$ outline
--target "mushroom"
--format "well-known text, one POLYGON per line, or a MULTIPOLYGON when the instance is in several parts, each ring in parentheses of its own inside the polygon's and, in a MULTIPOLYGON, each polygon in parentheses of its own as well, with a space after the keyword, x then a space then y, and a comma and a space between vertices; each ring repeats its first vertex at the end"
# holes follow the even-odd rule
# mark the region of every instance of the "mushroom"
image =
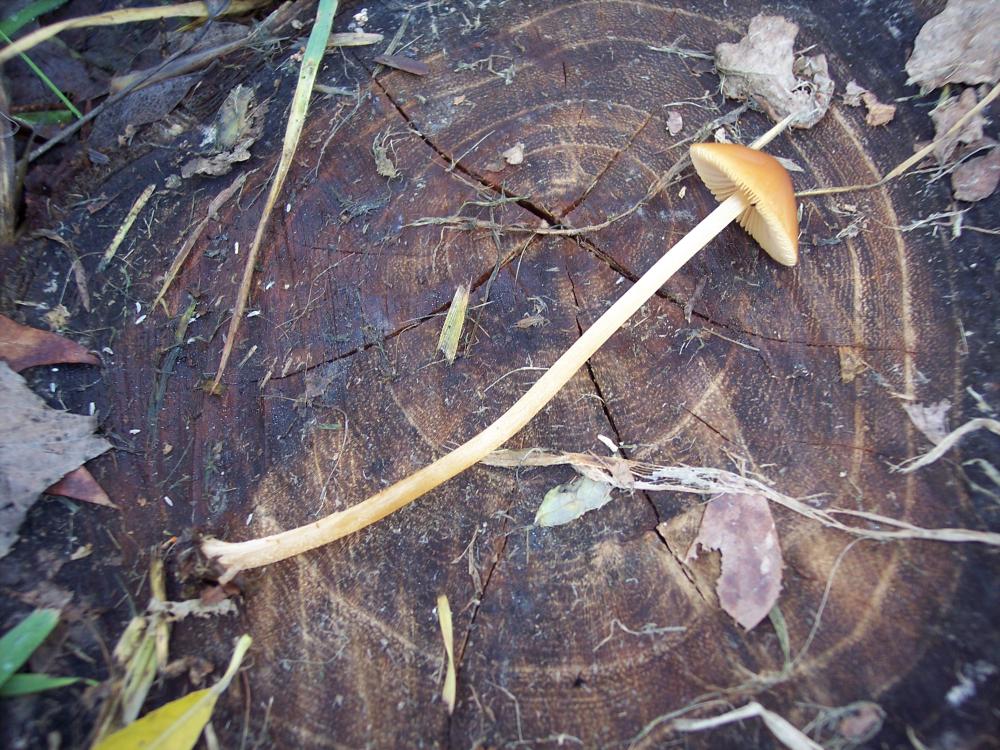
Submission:
POLYGON ((776 159, 757 150, 785 128, 792 118, 786 118, 749 147, 725 143, 702 143, 691 146, 690 155, 698 174, 721 203, 663 256, 564 352, 530 389, 499 418, 467 442, 423 468, 353 506, 298 528, 235 544, 208 537, 201 545, 203 553, 223 566, 223 581, 229 580, 239 571, 273 563, 334 541, 374 523, 415 500, 476 463, 510 439, 539 412, 613 333, 619 329, 673 274, 735 219, 778 262, 789 267, 797 262, 798 219, 794 193, 789 175, 776 159))

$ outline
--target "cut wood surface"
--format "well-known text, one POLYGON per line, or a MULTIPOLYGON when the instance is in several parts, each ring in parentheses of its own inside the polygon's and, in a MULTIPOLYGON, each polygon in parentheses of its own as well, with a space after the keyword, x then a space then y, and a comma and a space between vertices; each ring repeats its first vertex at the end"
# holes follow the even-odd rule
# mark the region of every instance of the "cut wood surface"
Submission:
MULTIPOLYGON (((624 219, 578 237, 536 236, 503 226, 595 225, 634 206, 687 149, 682 140, 738 105, 721 102, 711 61, 650 49, 671 44, 704 52, 741 36, 759 4, 742 0, 667 4, 611 1, 494 4, 447 13, 431 5, 371 8, 365 29, 392 37, 406 18, 406 51, 429 68, 425 76, 376 66, 383 45, 332 52, 316 82, 360 91, 360 97, 315 95, 292 169, 262 245, 254 287, 219 397, 199 388, 212 377, 268 175, 276 163, 295 69, 257 58, 241 72, 269 104, 265 134, 253 147, 246 187, 211 220, 164 300, 173 317, 148 308, 185 234, 233 177, 188 179, 176 190, 157 189, 134 227, 139 247, 90 281, 104 292, 75 321, 80 329, 114 328, 104 359, 109 429, 127 449, 95 462, 94 474, 123 511, 128 555, 190 529, 236 541, 292 528, 351 505, 435 459, 497 418, 657 257, 717 204, 690 171, 624 219), (450 366, 436 349, 442 323, 457 286, 472 289, 458 356, 450 366), (457 214, 496 223, 496 230, 411 224, 457 214), (177 326, 193 295, 197 314, 174 349, 177 326), (520 164, 504 157, 523 143, 520 164)), ((944 697, 964 663, 989 658, 995 635, 956 644, 942 635, 941 619, 1000 613, 1000 603, 969 598, 996 555, 947 544, 858 542, 839 562, 814 639, 786 680, 760 693, 785 662, 769 621, 746 633, 718 604, 716 554, 683 563, 702 514, 702 499, 673 493, 625 493, 564 527, 529 528, 544 493, 574 476, 568 468, 507 469, 477 466, 371 528, 299 557, 242 574, 241 623, 184 623, 175 637, 197 649, 216 642, 218 662, 238 631, 254 637, 248 680, 220 698, 215 729, 238 747, 246 700, 252 735, 275 747, 551 747, 662 747, 673 739, 668 722, 646 725, 714 690, 733 689, 732 707, 757 699, 799 728, 815 717, 815 708, 868 700, 887 706, 897 738, 910 726, 941 732, 955 718, 944 697), (435 603, 441 594, 452 604, 457 692, 453 715, 440 700, 445 660, 435 603)), ((629 458, 760 472, 784 494, 933 527, 995 528, 996 511, 975 503, 962 477, 961 454, 905 476, 890 467, 929 448, 901 404, 968 401, 966 386, 991 396, 989 358, 964 331, 995 337, 990 310, 970 303, 983 285, 955 257, 960 242, 993 273, 982 238, 897 229, 948 204, 946 196, 917 174, 876 190, 803 199, 800 264, 781 268, 735 224, 676 275, 510 444, 607 455, 606 436, 629 458)), ((872 183, 929 137, 924 111, 902 106, 890 126, 875 129, 838 101, 816 128, 782 134, 767 151, 796 162, 795 188, 872 183)), ((784 11, 802 29, 796 46, 826 53, 839 92, 853 78, 887 102, 914 92, 904 85, 907 47, 929 10, 906 2, 904 37, 895 39, 881 14, 826 0, 784 11)), ((852 538, 772 506, 785 566, 780 600, 793 657, 810 636, 836 560, 852 538)), ((77 245, 90 270, 145 185, 180 169, 176 150, 150 146, 125 168, 105 171, 92 193, 118 197, 95 221, 80 211, 77 245)), ((764 731, 746 723, 683 738, 692 747, 745 747, 766 743, 764 731)), ((773 123, 747 110, 730 133, 747 143, 773 123)), ((341 32, 361 4, 344 3, 333 29, 341 32)), ((978 413, 956 405, 950 429, 978 413)), ((966 731, 991 733, 985 716, 966 731)), ((21 293, 48 282, 40 271, 21 293)))

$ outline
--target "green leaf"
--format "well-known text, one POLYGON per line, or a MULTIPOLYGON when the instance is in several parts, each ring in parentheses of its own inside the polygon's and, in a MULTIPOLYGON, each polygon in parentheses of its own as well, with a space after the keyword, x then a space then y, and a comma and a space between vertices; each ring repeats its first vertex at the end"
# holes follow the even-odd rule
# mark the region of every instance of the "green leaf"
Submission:
POLYGON ((24 8, 0 22, 0 32, 9 36, 14 34, 24 26, 46 13, 53 11, 66 4, 69 0, 36 0, 24 8))
POLYGON ((8 680, 28 659, 43 641, 47 638, 58 622, 60 611, 55 609, 37 609, 0 639, 0 686, 4 685, 8 680))
POLYGON ((242 635, 238 642, 226 673, 213 687, 197 691, 167 704, 147 714, 140 719, 107 737, 95 745, 93 750, 132 750, 137 747, 146 750, 189 750, 194 747, 203 729, 210 719, 218 697, 225 691, 238 670, 244 656, 252 641, 248 635, 242 635))
MULTIPOLYGON (((0 688, 0 697, 10 697, 26 695, 75 684, 83 679, 78 677, 57 677, 44 674, 24 673, 18 673, 11 676, 0 688)), ((91 683, 94 681, 86 680, 91 683)))

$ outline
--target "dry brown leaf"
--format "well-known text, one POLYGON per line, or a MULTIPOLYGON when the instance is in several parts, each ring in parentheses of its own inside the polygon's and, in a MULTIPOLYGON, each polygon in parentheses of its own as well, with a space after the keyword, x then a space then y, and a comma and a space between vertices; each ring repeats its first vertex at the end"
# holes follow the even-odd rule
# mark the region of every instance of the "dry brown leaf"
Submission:
POLYGON ((72 470, 109 449, 111 445, 104 439, 93 434, 97 425, 96 418, 75 415, 51 409, 27 387, 25 381, 4 363, 0 363, 0 559, 7 554, 17 538, 17 531, 27 512, 41 492, 72 470))
POLYGON ((926 405, 919 403, 904 403, 902 406, 918 430, 932 443, 936 445, 942 442, 949 432, 947 425, 947 414, 951 407, 951 400, 945 399, 937 403, 926 405))
POLYGON ((868 91, 852 80, 846 85, 844 94, 842 96, 844 102, 847 106, 854 107, 858 107, 862 105, 861 97, 868 91))
POLYGON ((767 500, 761 495, 726 493, 711 500, 706 506, 698 535, 688 552, 686 561, 696 559, 698 545, 722 553, 722 570, 716 588, 721 607, 748 631, 764 619, 777 601, 781 588, 782 558, 776 530, 767 500))
POLYGON ((825 55, 794 58, 794 42, 799 26, 781 17, 761 14, 751 20, 746 36, 739 43, 722 43, 716 47, 715 56, 716 66, 722 78, 722 89, 725 96, 740 100, 751 100, 759 106, 776 122, 793 113, 797 115, 792 127, 809 128, 821 120, 829 106, 835 87, 829 76, 825 55))
POLYGON ((100 361, 82 346, 62 336, 19 324, 0 314, 0 360, 7 362, 10 368, 18 372, 33 366, 62 363, 74 363, 98 365, 100 361))
POLYGON ((518 142, 506 150, 501 155, 508 165, 518 165, 522 163, 524 159, 524 150, 525 146, 523 142, 518 142))
POLYGON ((117 508, 105 491, 85 467, 81 466, 65 475, 62 479, 45 490, 46 494, 61 496, 108 507, 117 508))
POLYGON ((952 185, 955 199, 970 202, 980 201, 990 196, 996 189, 1000 180, 1000 148, 994 146, 986 155, 972 158, 960 165, 952 174, 952 185))
POLYGON ((671 136, 675 136, 680 133, 683 127, 683 120, 681 115, 677 111, 672 109, 669 113, 667 119, 667 123, 666 123, 668 132, 671 136))
POLYGON ((966 88, 959 97, 951 97, 934 109, 930 114, 935 126, 935 141, 941 139, 934 149, 934 154, 940 163, 946 162, 960 143, 966 144, 978 141, 983 137, 983 129, 986 121, 981 112, 971 118, 959 131, 947 138, 941 137, 977 104, 975 89, 966 88))
POLYGON ((925 24, 916 38, 913 51, 905 67, 909 77, 907 83, 916 84, 927 90, 937 88, 949 83, 994 83, 1000 78, 1000 4, 995 0, 950 0, 944 10, 925 24))
POLYGON ((430 72, 430 68, 426 63, 401 55, 379 55, 373 58, 374 62, 392 68, 418 76, 425 76, 430 72))
POLYGON ((218 176, 226 174, 232 170, 234 164, 250 159, 250 150, 263 131, 266 102, 256 105, 255 91, 251 88, 240 85, 231 91, 221 106, 213 122, 205 131, 204 145, 209 147, 208 154, 197 157, 184 164, 181 169, 182 177, 189 178, 196 174, 218 176))
POLYGON ((875 127, 887 124, 893 120, 896 112, 896 106, 882 103, 878 99, 872 92, 865 92, 861 97, 867 109, 866 122, 869 126, 875 127))
POLYGON ((135 132, 139 127, 162 120, 182 102, 190 90, 200 79, 200 73, 165 80, 129 94, 123 99, 112 104, 95 119, 90 138, 90 145, 101 150, 114 146, 117 138, 135 132))

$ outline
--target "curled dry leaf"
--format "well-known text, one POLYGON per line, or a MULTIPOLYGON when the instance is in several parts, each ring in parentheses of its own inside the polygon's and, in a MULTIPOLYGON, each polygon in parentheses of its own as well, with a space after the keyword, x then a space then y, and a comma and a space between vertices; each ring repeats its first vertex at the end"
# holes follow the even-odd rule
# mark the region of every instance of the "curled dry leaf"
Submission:
POLYGON ((501 155, 507 164, 512 165, 520 165, 524 160, 524 151, 525 145, 521 141, 506 150, 501 155))
POLYGON ((696 559, 698 545, 722 553, 722 570, 716 589, 722 608, 748 631, 764 619, 777 601, 781 586, 782 558, 776 530, 767 499, 760 495, 727 493, 714 498, 706 506, 698 535, 688 552, 686 561, 696 559))
POLYGON ((980 201, 990 196, 996 189, 1000 180, 1000 147, 993 147, 986 155, 972 158, 960 165, 952 174, 952 185, 955 199, 970 202, 980 201))
POLYGON ((852 80, 846 85, 844 94, 842 96, 843 101, 847 106, 854 107, 858 107, 862 104, 861 97, 868 91, 852 80))
POLYGON ((669 113, 667 119, 667 128, 669 135, 674 136, 680 133, 683 127, 683 120, 681 115, 677 111, 672 109, 669 113))
POLYGON ((206 128, 202 145, 209 147, 208 155, 199 156, 185 163, 181 169, 181 174, 185 179, 197 174, 220 176, 231 171, 235 163, 246 161, 251 157, 249 149, 262 134, 266 109, 266 101, 257 106, 254 88, 238 85, 225 99, 211 125, 206 128))
POLYGON ((746 36, 739 43, 722 43, 716 47, 715 56, 716 66, 722 78, 722 89, 725 96, 740 100, 751 100, 759 106, 776 122, 791 114, 797 114, 793 127, 810 128, 822 119, 830 105, 834 87, 824 55, 794 58, 794 43, 799 26, 781 17, 761 14, 751 20, 746 36))
POLYGON ((913 51, 905 67, 909 84, 918 84, 926 90, 937 88, 949 83, 994 83, 1000 78, 1000 4, 993 0, 950 0, 944 10, 925 24, 916 38, 913 51))
POLYGON ((0 360, 7 362, 11 369, 19 372, 27 368, 40 365, 64 363, 74 363, 98 365, 100 361, 82 346, 62 336, 21 325, 0 314, 0 360))
POLYGON ((97 425, 96 418, 70 414, 52 409, 28 388, 23 378, 15 373, 4 363, 0 363, 0 559, 7 554, 17 538, 17 531, 27 512, 41 492, 72 470, 109 449, 111 445, 104 439, 93 434, 97 425))
POLYGON ((887 124, 893 120, 896 112, 896 106, 882 103, 878 99, 872 92, 865 92, 861 97, 867 110, 866 123, 870 126, 875 127, 887 124))
POLYGON ((951 97, 937 107, 929 114, 935 126, 935 141, 941 141, 934 147, 934 154, 940 163, 946 162, 959 144, 970 144, 983 138, 983 129, 986 121, 982 113, 975 114, 958 132, 947 138, 942 138, 959 120, 977 105, 977 97, 974 89, 966 88, 959 97, 951 97))

